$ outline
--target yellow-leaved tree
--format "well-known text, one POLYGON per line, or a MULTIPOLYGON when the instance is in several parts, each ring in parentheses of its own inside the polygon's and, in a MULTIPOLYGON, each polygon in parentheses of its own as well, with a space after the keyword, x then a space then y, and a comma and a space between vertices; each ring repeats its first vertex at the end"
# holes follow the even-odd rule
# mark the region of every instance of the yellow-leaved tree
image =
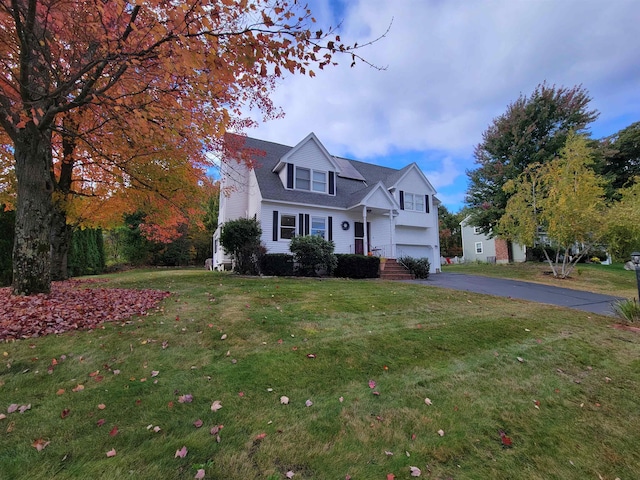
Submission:
POLYGON ((496 229, 501 236, 528 246, 548 246, 554 248, 553 256, 544 248, 544 253, 555 277, 566 278, 580 260, 605 238, 606 226, 603 220, 606 208, 604 197, 603 179, 593 171, 593 152, 585 137, 572 132, 568 135, 565 145, 561 150, 558 157, 546 163, 532 165, 516 179, 507 183, 504 188, 511 194, 505 212, 496 229))

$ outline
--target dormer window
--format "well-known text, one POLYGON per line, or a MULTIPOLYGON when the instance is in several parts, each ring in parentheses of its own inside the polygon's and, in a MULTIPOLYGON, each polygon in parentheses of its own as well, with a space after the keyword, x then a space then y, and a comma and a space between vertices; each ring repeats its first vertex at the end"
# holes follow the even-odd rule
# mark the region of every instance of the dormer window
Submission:
POLYGON ((295 189, 300 190, 312 191, 320 193, 327 193, 327 172, 314 170, 305 168, 295 166, 295 189))

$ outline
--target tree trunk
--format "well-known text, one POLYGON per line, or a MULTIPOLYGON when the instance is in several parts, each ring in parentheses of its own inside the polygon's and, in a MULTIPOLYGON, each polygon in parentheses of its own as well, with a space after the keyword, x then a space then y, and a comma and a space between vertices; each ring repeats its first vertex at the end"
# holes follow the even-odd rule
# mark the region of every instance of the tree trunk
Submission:
POLYGON ((73 228, 67 224, 66 202, 70 195, 75 158, 76 136, 78 125, 70 116, 65 116, 63 123, 65 132, 62 137, 62 148, 63 158, 61 163, 58 181, 56 187, 57 198, 54 202, 53 208, 51 230, 51 272, 52 280, 66 280, 68 276, 68 253, 71 245, 73 228))
POLYGON ((66 212, 57 205, 54 204, 51 225, 51 240, 50 244, 51 252, 51 279, 55 281, 68 279, 68 254, 71 244, 73 229, 67 222, 66 212))
POLYGON ((13 294, 18 295, 28 295, 49 292, 51 283, 50 258, 50 231, 52 208, 52 193, 53 189, 52 172, 51 130, 40 131, 32 121, 19 133, 15 143, 15 168, 17 179, 17 200, 14 247, 13 252, 13 294))

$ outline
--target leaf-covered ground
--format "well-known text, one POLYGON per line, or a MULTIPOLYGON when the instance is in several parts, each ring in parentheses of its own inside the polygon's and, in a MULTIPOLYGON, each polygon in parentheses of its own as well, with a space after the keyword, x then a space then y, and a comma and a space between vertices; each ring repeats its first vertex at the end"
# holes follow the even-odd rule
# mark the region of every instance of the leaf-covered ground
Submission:
POLYGON ((105 321, 122 321, 136 315, 145 315, 148 311, 156 309, 160 301, 169 296, 170 292, 146 289, 142 290, 87 287, 97 282, 89 280, 70 280, 62 282, 53 282, 50 295, 41 294, 27 297, 11 295, 11 288, 0 288, 0 341, 38 337, 50 334, 58 334, 73 330, 96 328, 105 321))

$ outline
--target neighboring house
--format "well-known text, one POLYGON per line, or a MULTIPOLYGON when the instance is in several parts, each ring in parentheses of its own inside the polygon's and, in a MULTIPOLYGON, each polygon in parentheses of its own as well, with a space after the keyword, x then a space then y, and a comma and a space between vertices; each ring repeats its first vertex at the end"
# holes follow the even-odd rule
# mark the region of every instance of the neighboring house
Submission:
POLYGON ((221 164, 221 188, 219 226, 213 236, 214 244, 213 267, 218 270, 230 267, 231 261, 219 244, 221 226, 229 220, 257 217, 262 227, 262 242, 268 253, 289 253, 290 239, 295 235, 319 235, 335 243, 335 253, 370 254, 388 258, 407 256, 429 259, 432 273, 440 270, 440 257, 437 214, 439 202, 434 188, 416 164, 412 163, 399 170, 332 156, 312 132, 294 147, 235 135, 228 136, 228 142, 243 142, 243 146, 221 164), (236 159, 245 156, 248 151, 253 169, 236 159))
POLYGON ((526 247, 515 243, 509 244, 506 240, 496 237, 491 238, 481 232, 480 228, 472 225, 469 222, 470 217, 468 216, 460 223, 462 237, 463 257, 465 262, 472 262, 477 261, 494 263, 524 262, 526 259, 526 247))

